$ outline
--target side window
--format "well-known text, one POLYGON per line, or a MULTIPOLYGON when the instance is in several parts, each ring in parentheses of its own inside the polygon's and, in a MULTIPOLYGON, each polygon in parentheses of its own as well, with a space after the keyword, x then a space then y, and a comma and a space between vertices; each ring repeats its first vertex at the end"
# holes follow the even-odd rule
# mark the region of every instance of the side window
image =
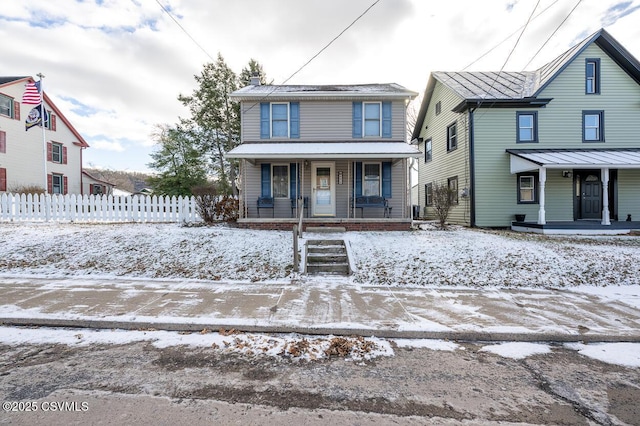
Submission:
POLYGON ((583 111, 583 142, 604 142, 604 111, 583 111))
POLYGON ((533 143, 538 142, 538 133, 537 129, 538 125, 537 120, 537 112, 516 112, 517 128, 517 143, 526 143, 528 142, 533 143))
POLYGON ((457 149, 457 126, 455 122, 447 127, 447 150, 448 152, 457 149))
POLYGON ((585 68, 585 94, 600 94, 600 59, 587 58, 585 68))
POLYGON ((432 159, 432 139, 429 139, 425 141, 425 163, 430 162, 432 159))
POLYGON ((457 204, 459 203, 458 194, 458 176, 454 176, 456 177, 448 178, 448 187, 451 191, 452 200, 452 204, 457 204))
POLYGON ((433 183, 429 183, 425 185, 425 205, 428 206, 432 206, 433 204, 433 183))
POLYGON ((518 204, 534 204, 538 203, 538 173, 521 173, 517 175, 517 200, 518 204))

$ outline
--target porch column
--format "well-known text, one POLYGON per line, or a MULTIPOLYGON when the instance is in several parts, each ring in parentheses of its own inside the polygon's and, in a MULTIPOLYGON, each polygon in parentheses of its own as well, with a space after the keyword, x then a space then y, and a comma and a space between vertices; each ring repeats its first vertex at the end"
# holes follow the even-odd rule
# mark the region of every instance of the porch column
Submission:
POLYGON ((539 201, 538 224, 542 225, 546 224, 545 199, 545 192, 546 172, 546 168, 540 166, 539 171, 539 201))
POLYGON ((604 167, 601 171, 601 177, 603 193, 602 197, 603 197, 602 203, 603 207, 602 216, 602 220, 601 225, 611 225, 610 219, 609 202, 609 191, 608 187, 609 183, 609 169, 604 167))

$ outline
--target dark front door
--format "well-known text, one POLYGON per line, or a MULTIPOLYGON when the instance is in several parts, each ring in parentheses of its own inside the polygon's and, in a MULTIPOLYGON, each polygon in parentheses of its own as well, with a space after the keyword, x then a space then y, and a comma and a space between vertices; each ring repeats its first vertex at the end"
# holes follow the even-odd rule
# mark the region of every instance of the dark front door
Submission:
POLYGON ((602 210, 602 187, 599 173, 587 173, 582 177, 581 188, 581 219, 600 219, 602 210))

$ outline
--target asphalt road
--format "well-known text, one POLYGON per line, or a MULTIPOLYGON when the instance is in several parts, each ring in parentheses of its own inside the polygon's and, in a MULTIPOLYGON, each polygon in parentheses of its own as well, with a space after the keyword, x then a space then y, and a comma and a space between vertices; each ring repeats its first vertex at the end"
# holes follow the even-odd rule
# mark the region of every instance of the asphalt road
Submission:
POLYGON ((485 425, 489 424, 640 425, 640 369, 620 367, 583 357, 574 351, 555 345, 551 353, 516 360, 481 351, 482 343, 460 343, 464 349, 453 352, 424 349, 395 348, 395 356, 355 362, 336 357, 315 361, 298 361, 287 359, 224 354, 211 348, 178 347, 158 348, 148 343, 102 346, 38 345, 0 346, 0 399, 3 403, 0 424, 23 425, 217 424, 298 425, 381 425, 402 424, 485 425))

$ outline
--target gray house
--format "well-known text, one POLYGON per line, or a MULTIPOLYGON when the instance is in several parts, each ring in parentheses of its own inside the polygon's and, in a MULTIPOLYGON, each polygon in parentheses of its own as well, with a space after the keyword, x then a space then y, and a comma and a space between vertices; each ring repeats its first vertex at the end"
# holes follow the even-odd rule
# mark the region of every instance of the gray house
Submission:
POLYGON ((419 199, 422 215, 433 218, 433 188, 436 183, 447 185, 456 192, 449 222, 480 227, 507 227, 545 232, 557 229, 599 227, 634 226, 625 220, 640 220, 640 75, 640 63, 605 30, 599 30, 538 70, 526 72, 434 72, 430 76, 412 139, 422 153, 419 163, 419 199))
POLYGON ((406 106, 417 94, 396 84, 309 86, 261 85, 256 77, 250 85, 232 93, 231 98, 241 103, 241 144, 228 153, 228 158, 239 159, 240 226, 290 230, 302 214, 305 225, 324 226, 340 226, 349 229, 409 229, 411 221, 408 169, 408 158, 421 156, 420 152, 406 141, 406 106))

